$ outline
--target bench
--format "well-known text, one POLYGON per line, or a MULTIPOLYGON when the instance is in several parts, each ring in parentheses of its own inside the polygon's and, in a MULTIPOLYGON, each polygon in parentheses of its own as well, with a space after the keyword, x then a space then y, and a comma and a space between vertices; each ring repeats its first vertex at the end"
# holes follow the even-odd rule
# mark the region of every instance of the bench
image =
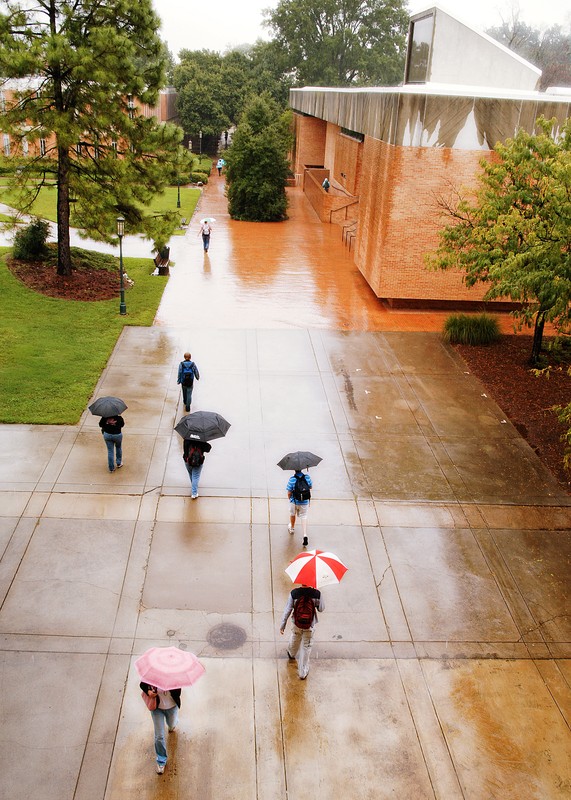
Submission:
POLYGON ((158 269, 158 275, 169 275, 170 251, 170 247, 163 247, 156 255, 154 258, 155 265, 158 269))

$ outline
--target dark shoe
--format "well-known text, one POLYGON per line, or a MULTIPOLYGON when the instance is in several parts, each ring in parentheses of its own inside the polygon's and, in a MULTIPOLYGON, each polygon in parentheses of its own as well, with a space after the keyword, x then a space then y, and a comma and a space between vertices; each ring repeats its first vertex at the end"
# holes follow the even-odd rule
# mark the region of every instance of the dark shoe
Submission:
POLYGON ((115 468, 110 468, 109 470, 111 473, 115 471, 115 468))
POLYGON ((116 468, 119 469, 123 467, 123 463, 121 463, 116 465, 116 468))
POLYGON ((291 655, 291 654, 288 649, 287 654, 289 661, 295 661, 295 657, 291 655))
POLYGON ((308 538, 309 537, 305 536, 303 538, 303 544, 302 542, 303 547, 307 547, 308 545, 308 538))
POLYGON ((186 406, 185 408, 186 412, 190 412, 190 406, 186 406))
POLYGON ((302 676, 298 676, 300 677, 300 680, 306 680, 307 676, 307 674, 306 674, 302 676))

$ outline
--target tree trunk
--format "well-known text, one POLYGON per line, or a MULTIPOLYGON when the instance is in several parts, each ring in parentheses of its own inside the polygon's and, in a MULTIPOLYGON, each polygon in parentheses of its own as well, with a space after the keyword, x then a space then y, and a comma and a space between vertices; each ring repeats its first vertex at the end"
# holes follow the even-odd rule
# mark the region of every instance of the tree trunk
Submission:
POLYGON ((69 219, 70 219, 69 188, 69 153, 66 147, 58 147, 58 174, 57 197, 57 234, 58 256, 57 274, 61 276, 70 276, 72 272, 69 219))
MULTIPOLYGON (((70 276, 72 272, 69 223, 70 216, 69 189, 70 158, 68 146, 60 145, 59 134, 56 132, 58 167, 57 194, 57 233, 58 257, 57 274, 61 276, 70 276)), ((54 94, 55 108, 59 114, 64 114, 65 106, 60 65, 55 65, 52 72, 54 87, 54 94)), ((50 0, 48 9, 50 24, 50 32, 52 37, 57 36, 57 0, 50 0)))
POLYGON ((536 365, 538 362, 542 347, 542 340, 545 322, 545 312, 540 311, 536 315, 531 355, 530 359, 531 365, 536 365))

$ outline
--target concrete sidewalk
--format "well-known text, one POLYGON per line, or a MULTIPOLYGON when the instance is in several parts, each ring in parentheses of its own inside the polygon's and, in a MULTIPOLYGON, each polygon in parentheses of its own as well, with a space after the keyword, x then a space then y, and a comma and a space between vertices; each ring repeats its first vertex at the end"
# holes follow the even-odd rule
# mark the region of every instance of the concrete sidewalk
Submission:
MULTIPOLYGON (((273 293, 257 273, 249 284, 221 259, 215 294, 191 230, 177 259, 155 328, 125 328, 94 395, 115 394, 127 400, 123 469, 110 475, 96 419, 86 412, 77 427, 0 426, 0 563, 3 701, 0 712, 3 744, 0 761, 6 798, 114 800, 175 797, 258 800, 321 798, 571 798, 571 628, 569 611, 570 501, 457 356, 433 333, 374 330, 376 303, 367 301, 354 331, 332 326, 339 299, 360 293, 359 276, 331 272, 318 326, 308 322, 319 301, 298 302, 301 325, 290 324, 291 289, 277 277, 273 293), (319 453, 324 461, 312 471, 315 487, 309 519, 310 546, 335 551, 350 567, 341 585, 323 589, 327 607, 318 624, 308 681, 299 681, 277 629, 291 584, 283 570, 300 549, 300 537, 287 534, 286 474, 275 465, 283 454, 298 447, 319 453), (155 775, 151 724, 132 663, 149 645, 174 644, 197 653, 208 670, 196 687, 184 691, 179 728, 169 737, 169 761, 164 776, 155 775), (218 410, 233 424, 226 438, 215 441, 202 474, 199 500, 193 502, 174 424, 183 412, 175 374, 182 354, 189 346, 201 370, 192 408, 218 410), (242 321, 230 331, 225 324, 235 316, 242 321), (184 300, 193 313, 183 320, 184 300)), ((201 211, 220 218, 212 247, 227 247, 217 185, 204 197, 201 211)), ((282 228, 285 235, 305 241, 311 214, 282 228)), ((346 254, 334 252, 338 272, 346 254)), ((262 256, 247 243, 250 261, 262 256)))

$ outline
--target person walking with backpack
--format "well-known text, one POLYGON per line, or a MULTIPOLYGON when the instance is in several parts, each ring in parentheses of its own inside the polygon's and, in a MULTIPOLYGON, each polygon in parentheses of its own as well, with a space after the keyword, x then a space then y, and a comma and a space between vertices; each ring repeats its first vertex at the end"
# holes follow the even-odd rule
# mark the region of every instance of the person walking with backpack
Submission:
POLYGON ((193 500, 198 498, 198 485, 205 458, 205 453, 211 452, 211 446, 208 442, 192 439, 185 439, 183 446, 183 457, 191 482, 191 497, 193 500))
POLYGON ((210 221, 205 219, 201 222, 199 231, 199 235, 202 235, 203 247, 205 253, 208 252, 210 242, 210 238, 212 230, 212 225, 211 227, 210 221))
POLYGON ((200 376, 199 371, 196 365, 191 359, 191 354, 187 351, 184 355, 184 359, 179 365, 177 383, 181 385, 183 402, 186 411, 189 412, 191 405, 194 379, 199 380, 200 376))
POLYGON ((288 481, 286 489, 290 503, 290 522, 288 528, 289 534, 294 534, 296 518, 301 520, 303 535, 303 547, 308 546, 307 525, 307 519, 311 495, 312 480, 308 473, 304 474, 301 470, 297 470, 294 474, 288 481))
POLYGON ((107 447, 108 455, 108 466, 110 473, 123 466, 122 459, 122 437, 123 439, 122 429, 125 423, 122 415, 117 415, 110 417, 102 417, 99 422, 100 427, 107 447))
POLYGON ((295 588, 291 591, 283 613, 280 629, 281 636, 283 635, 287 624, 288 618, 292 615, 291 633, 287 653, 289 660, 293 661, 297 658, 299 679, 305 680, 309 671, 309 663, 315 624, 318 622, 317 611, 324 612, 324 603, 319 590, 302 584, 301 587, 295 588))

